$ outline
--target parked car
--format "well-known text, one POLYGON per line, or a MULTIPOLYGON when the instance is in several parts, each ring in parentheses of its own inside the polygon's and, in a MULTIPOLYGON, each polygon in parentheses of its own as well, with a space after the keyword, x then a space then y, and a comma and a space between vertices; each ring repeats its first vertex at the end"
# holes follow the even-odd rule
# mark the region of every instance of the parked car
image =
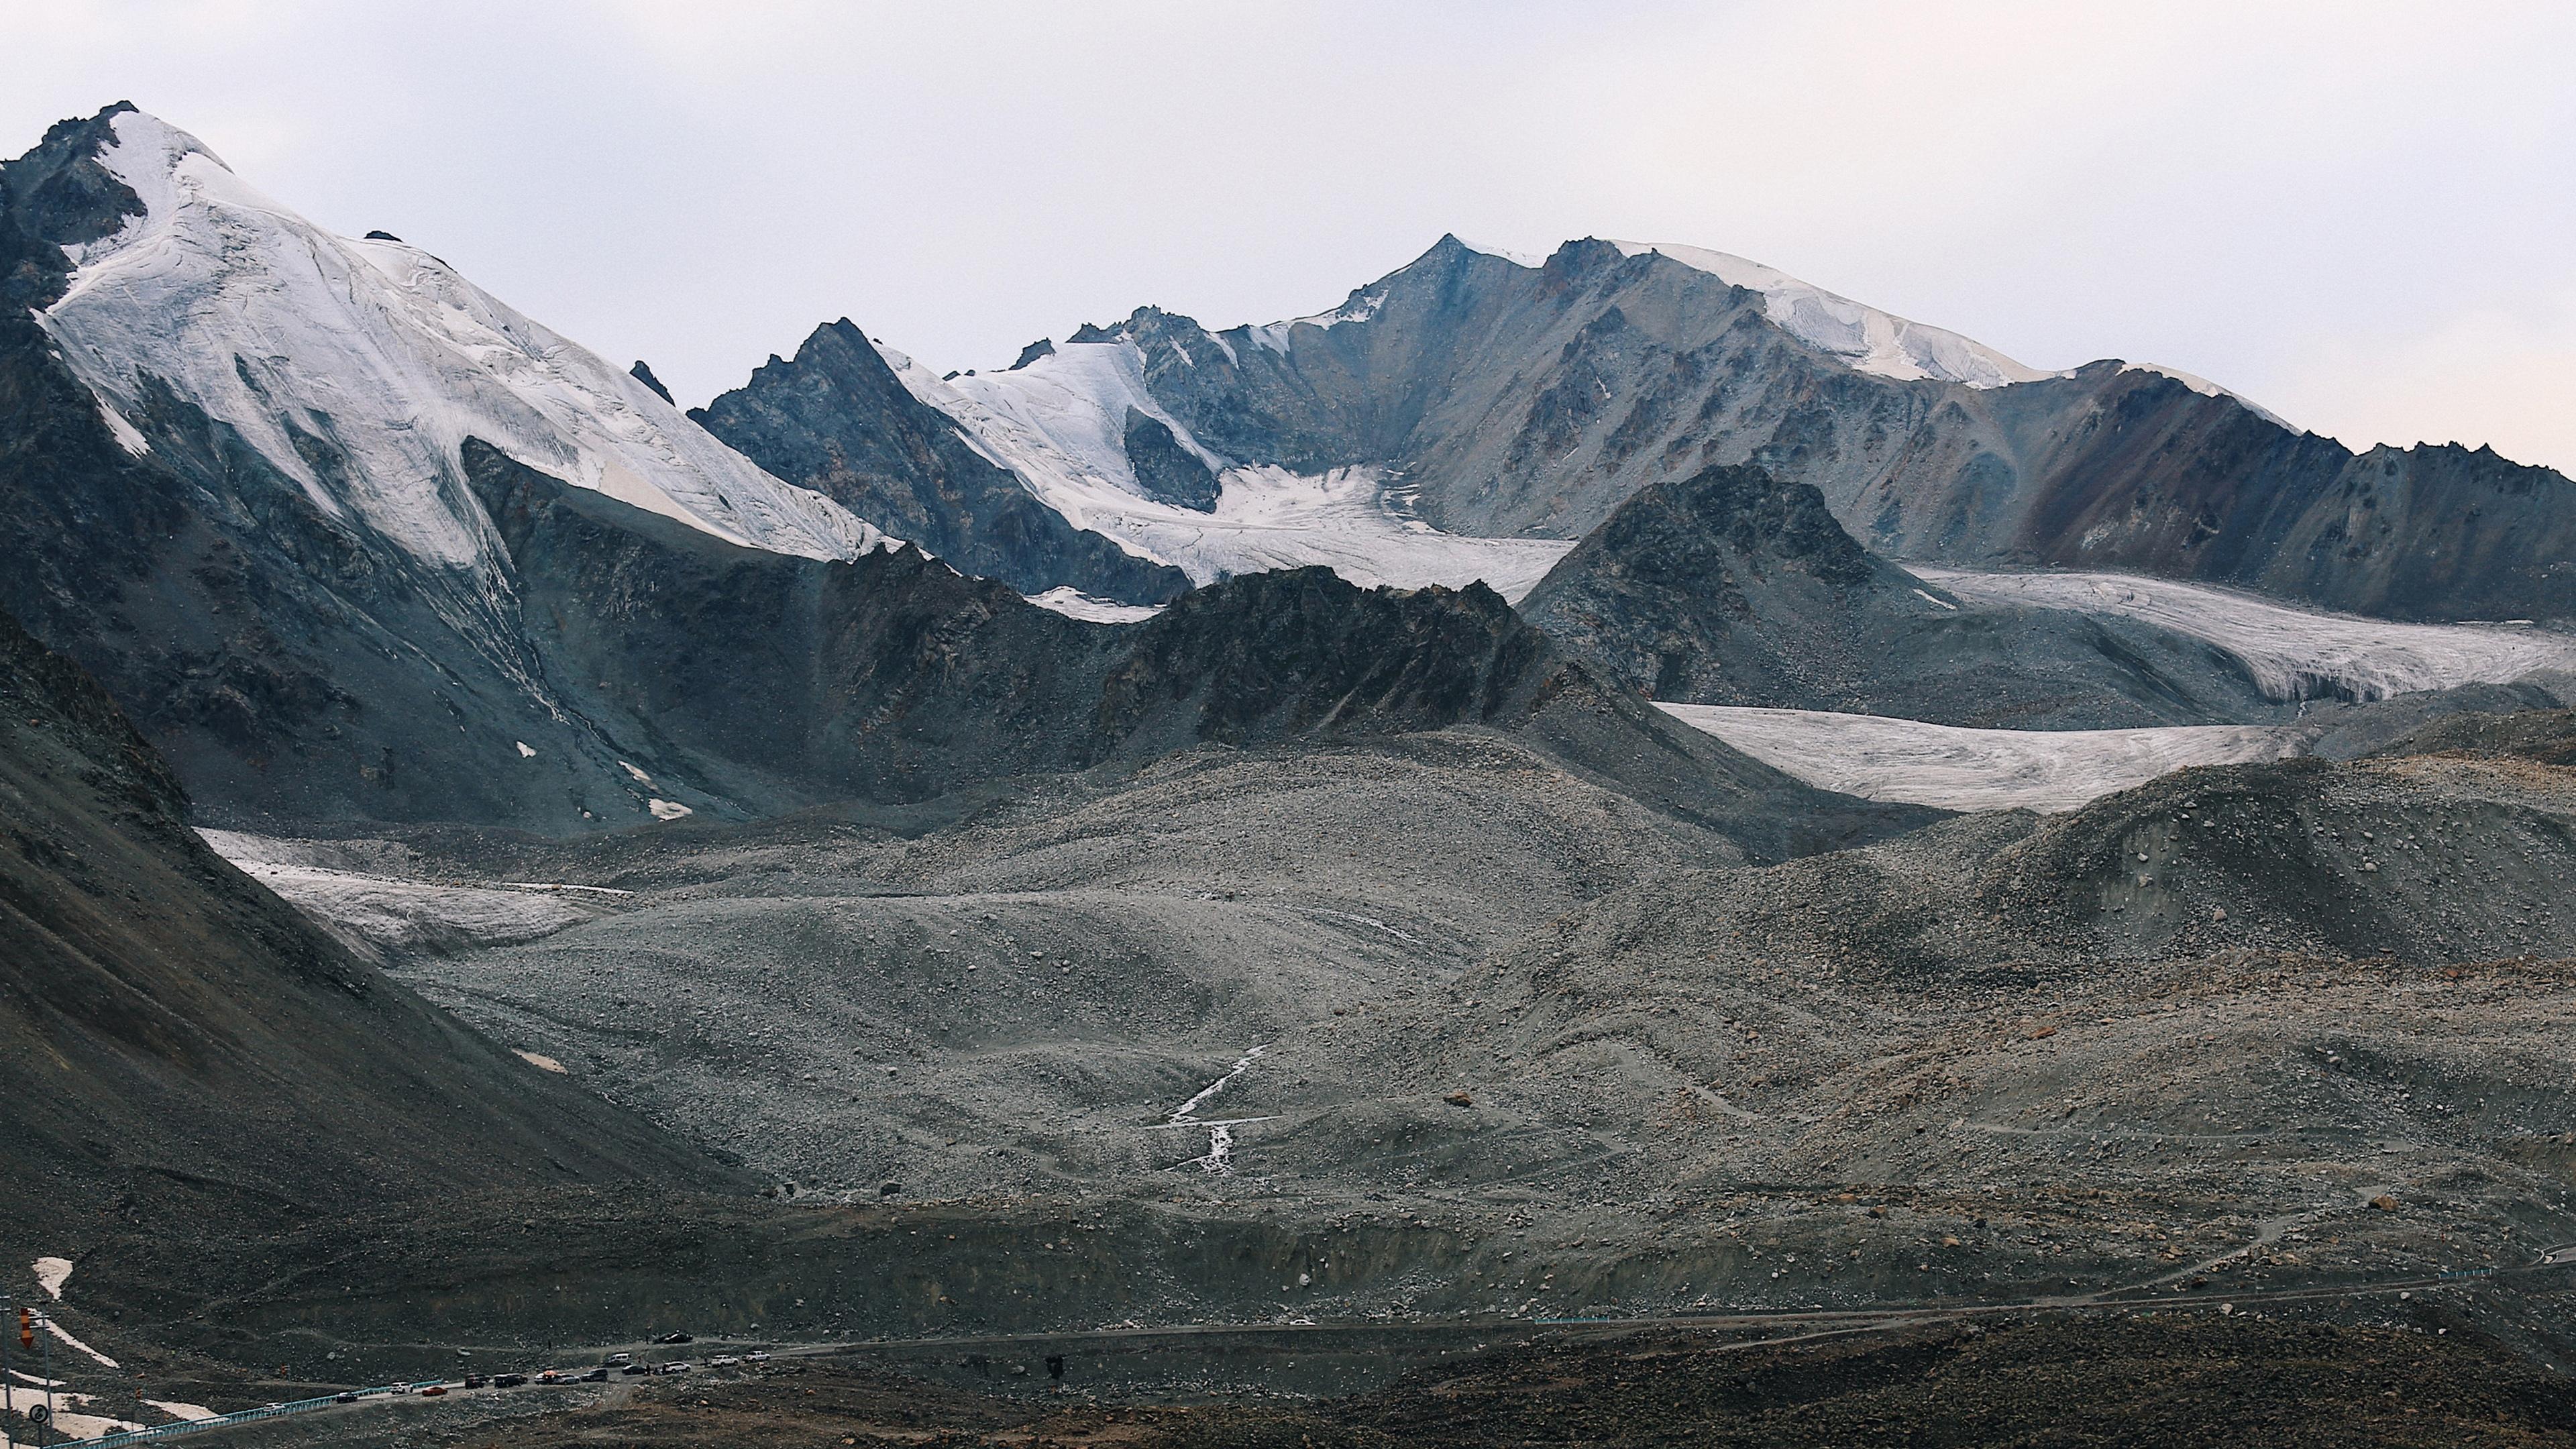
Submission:
POLYGON ((427 1397, 443 1396, 449 1391, 444 1384, 432 1384, 422 1388, 418 1392, 420 1396, 427 1397))
POLYGON ((621 1367, 620 1372, 625 1375, 650 1375, 653 1371, 651 1366, 643 1363, 629 1362, 621 1367))
POLYGON ((657 1337, 652 1340, 655 1344, 667 1345, 686 1344, 694 1341, 692 1335, 686 1332, 674 1331, 657 1337))
POLYGON ((579 1376, 578 1382, 606 1382, 610 1377, 608 1369, 603 1366, 586 1371, 579 1376))
POLYGON ((659 1374, 667 1375, 687 1373, 693 1371, 694 1365, 686 1361, 673 1361, 659 1366, 655 1371, 659 1374))
POLYGON ((764 1363, 770 1361, 771 1355, 765 1351, 754 1351, 744 1356, 744 1361, 748 1363, 764 1363))
POLYGON ((741 1358, 730 1355, 716 1355, 707 1360, 707 1366, 711 1368, 733 1366, 742 1362, 741 1358))
POLYGON ((523 1373, 501 1373, 493 1377, 492 1384, 494 1388, 511 1388, 525 1385, 529 1380, 529 1376, 523 1373))
POLYGON ((464 1388, 471 1390, 485 1387, 488 1381, 486 1376, 479 1374, 466 1374, 462 1381, 464 1388))
POLYGON ((632 1359, 631 1353, 624 1351, 616 1351, 608 1354, 602 1362, 613 1367, 629 1363, 632 1359))
POLYGON ((358 1396, 354 1392, 342 1391, 333 1396, 333 1402, 343 1404, 356 1402, 358 1396))

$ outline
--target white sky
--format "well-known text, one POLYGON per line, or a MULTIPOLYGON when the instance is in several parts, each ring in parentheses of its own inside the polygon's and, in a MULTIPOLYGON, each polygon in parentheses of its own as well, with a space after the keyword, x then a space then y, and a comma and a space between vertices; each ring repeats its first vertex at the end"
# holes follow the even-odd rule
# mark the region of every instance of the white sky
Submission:
POLYGON ((2457 440, 2576 469, 2576 4, 2284 3, 1505 4, 709 3, 705 0, 147 4, 97 0, 0 0, 0 153, 25 150, 50 122, 124 97, 199 135, 258 187, 333 229, 388 229, 438 253, 510 303, 614 358, 647 357, 685 403, 698 403, 839 315, 942 368, 1007 364, 1021 343, 1155 303, 1220 326, 1320 311, 1449 232, 1527 252, 1582 234, 1687 242, 1742 253, 1886 309, 1964 332, 2040 367, 2122 355, 2198 372, 2346 442, 2457 440))

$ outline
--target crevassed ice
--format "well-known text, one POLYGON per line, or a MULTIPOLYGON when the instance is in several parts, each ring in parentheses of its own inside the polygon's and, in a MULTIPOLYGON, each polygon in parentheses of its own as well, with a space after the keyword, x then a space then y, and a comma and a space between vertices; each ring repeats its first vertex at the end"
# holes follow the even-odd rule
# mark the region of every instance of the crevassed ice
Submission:
POLYGON ((71 367, 114 414, 140 417, 148 373, 239 435, 331 517, 357 520, 415 555, 437 563, 469 567, 488 557, 488 532, 466 494, 456 459, 465 437, 477 437, 529 466, 742 545, 810 557, 851 557, 888 539, 822 495, 783 483, 724 446, 624 371, 505 306, 424 251, 395 242, 346 240, 312 225, 243 182, 196 139, 146 114, 122 113, 100 162, 141 197, 147 212, 107 239, 78 248, 67 293, 39 319, 71 367), (347 466, 317 470, 297 436, 339 455, 347 466))

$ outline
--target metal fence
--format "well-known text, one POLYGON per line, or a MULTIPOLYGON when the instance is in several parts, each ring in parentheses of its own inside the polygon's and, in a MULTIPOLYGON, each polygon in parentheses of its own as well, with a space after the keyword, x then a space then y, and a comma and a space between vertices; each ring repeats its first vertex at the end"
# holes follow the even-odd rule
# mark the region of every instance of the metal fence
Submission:
MULTIPOLYGON (((109 1446, 149 1443, 191 1433, 263 1419, 275 1418, 330 1407, 343 1401, 339 1393, 209 1417, 115 1432, 92 1439, 64 1441, 88 1449, 104 1449, 109 1446)), ((444 1381, 426 1380, 403 1384, 385 1385, 346 1391, 352 1399, 409 1394, 444 1381)))

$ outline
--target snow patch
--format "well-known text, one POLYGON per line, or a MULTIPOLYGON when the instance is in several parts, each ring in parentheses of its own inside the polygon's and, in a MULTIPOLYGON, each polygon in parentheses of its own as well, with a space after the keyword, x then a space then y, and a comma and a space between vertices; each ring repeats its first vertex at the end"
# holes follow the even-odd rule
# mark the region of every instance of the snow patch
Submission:
POLYGON ((97 396, 95 400, 102 418, 118 445, 131 456, 142 457, 150 451, 149 444, 137 428, 102 396, 97 396))
POLYGON ((102 1366, 113 1369, 122 1367, 117 1361, 99 1352, 77 1338, 53 1319, 52 1314, 41 1314, 39 1320, 45 1329, 71 1349, 86 1356, 102 1366))
POLYGON ((523 758, 534 758, 537 752, 530 746, 523 741, 514 741, 517 752, 523 758))
POLYGON ((2300 753, 2311 732, 2300 726, 2192 726, 2116 730, 2024 731, 1951 727, 1898 718, 1800 710, 1657 703, 1664 712, 1772 766, 1818 787, 1869 799, 1964 811, 2018 808, 2044 812, 2064 811, 2188 766, 2268 761, 2300 753))
POLYGON ((2576 668, 2576 636, 2550 630, 2487 624, 2410 624, 2301 608, 2233 590, 2134 575, 2084 572, 2002 573, 1906 565, 1917 576, 1973 602, 2025 605, 2131 617, 2208 642, 2239 658, 2266 696, 2283 701, 2331 696, 2366 702, 2404 693, 2513 680, 2538 670, 2576 668))
POLYGON ((559 1060, 551 1056, 524 1049, 513 1049, 515 1055, 540 1070, 559 1075, 568 1075, 568 1071, 559 1060))
POLYGON ((192 1422, 220 1417, 217 1412, 205 1406, 185 1402, 144 1399, 145 1403, 176 1420, 192 1422))
POLYGON ((1919 588, 1912 591, 1919 597, 1929 603, 1946 610, 1957 611, 1959 606, 1954 603, 1938 598, 1927 591, 1919 588))
POLYGON ((500 303, 426 252, 395 241, 352 241, 325 232, 248 186, 195 138, 143 113, 123 113, 99 158, 147 207, 112 237, 71 249, 75 268, 64 296, 38 318, 70 366, 111 414, 140 409, 147 374, 233 429, 328 517, 360 523, 423 560, 461 568, 495 567, 498 543, 462 480, 458 451, 476 437, 528 466, 745 546, 813 558, 850 558, 890 540, 822 495, 780 482, 713 438, 636 378, 500 303), (317 468, 307 449, 339 459, 317 468))
POLYGON ((683 818, 694 813, 692 808, 682 804, 657 798, 650 798, 647 803, 648 810, 657 820, 671 821, 683 818))
POLYGON ((72 1261, 64 1258, 47 1256, 35 1259, 31 1270, 39 1286, 50 1299, 59 1300, 63 1297, 63 1286, 74 1269, 72 1261))
POLYGON ((652 783, 651 778, 638 767, 627 761, 620 760, 616 762, 638 782, 648 785, 652 783))
POLYGON ((2215 398, 2228 398, 2268 421, 2296 433, 2304 434, 2307 430, 2290 423, 2276 414, 2242 395, 2199 376, 2159 364, 2124 361, 2120 363, 2120 371, 2160 375, 2179 382, 2192 391, 2215 398))
POLYGON ((1040 594, 1024 596, 1028 602, 1068 617, 1099 623, 1130 623, 1153 617, 1162 611, 1162 605, 1129 605, 1088 595, 1068 585, 1048 590, 1040 594))
POLYGON ((1467 250, 1507 261, 1527 269, 1537 270, 1544 266, 1544 258, 1533 254, 1480 244, 1464 238, 1456 238, 1467 250))

